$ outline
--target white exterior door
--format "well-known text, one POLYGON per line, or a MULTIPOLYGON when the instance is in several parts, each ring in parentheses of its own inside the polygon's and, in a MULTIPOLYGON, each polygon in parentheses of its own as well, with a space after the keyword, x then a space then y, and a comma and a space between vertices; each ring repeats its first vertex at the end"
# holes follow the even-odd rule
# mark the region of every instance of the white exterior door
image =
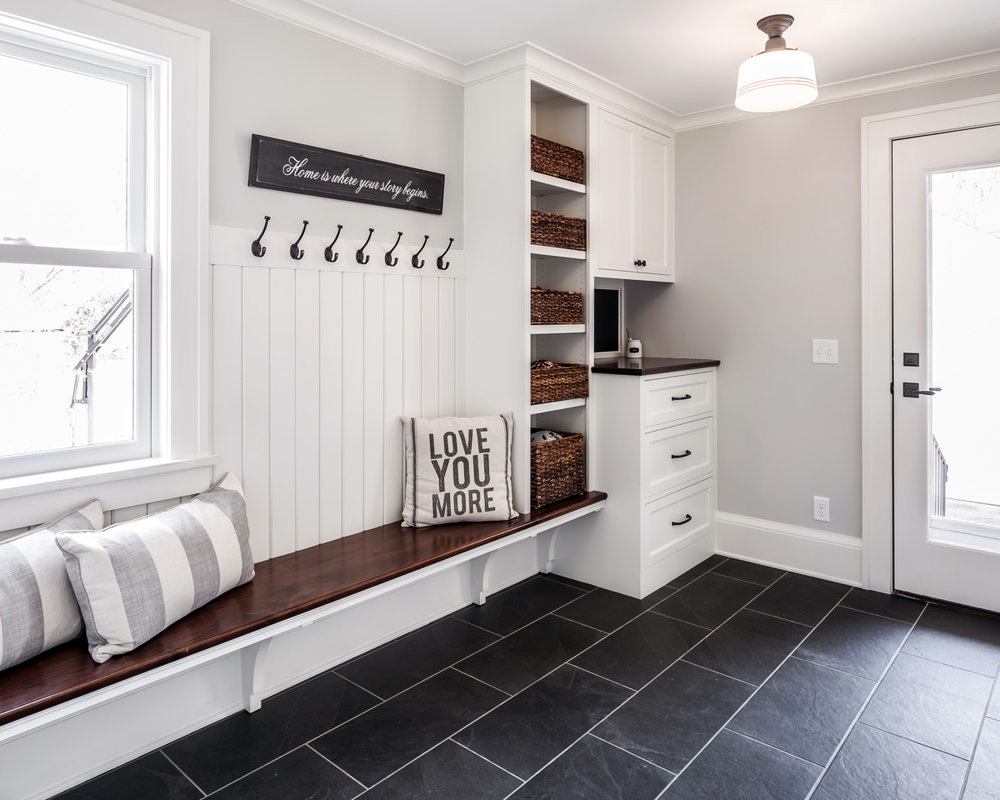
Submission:
POLYGON ((897 590, 1000 612, 1000 416, 996 412, 1000 388, 1000 373, 995 364, 1000 338, 1000 125, 897 140, 893 144, 893 422, 894 585, 897 590))

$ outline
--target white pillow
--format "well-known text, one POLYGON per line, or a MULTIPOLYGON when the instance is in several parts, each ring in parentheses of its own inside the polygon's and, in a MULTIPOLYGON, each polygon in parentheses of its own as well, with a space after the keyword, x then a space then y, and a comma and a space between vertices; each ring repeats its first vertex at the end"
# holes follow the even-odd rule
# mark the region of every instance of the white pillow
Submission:
POLYGON ((228 474, 215 487, 190 501, 158 513, 91 533, 57 534, 56 541, 64 556, 66 568, 82 613, 92 658, 100 664, 112 656, 133 650, 181 618, 225 592, 252 579, 254 572, 245 502, 239 480, 228 474))
POLYGON ((404 437, 404 479, 403 526, 416 527, 454 522, 505 520, 518 516, 513 506, 510 456, 514 417, 509 413, 469 418, 448 417, 433 419, 403 417, 404 437))
POLYGON ((99 501, 94 500, 56 521, 7 540, 0 542, 0 670, 5 669, 58 645, 76 638, 82 630, 81 614, 55 538, 57 532, 71 530, 97 530, 103 526, 103 511, 99 501))

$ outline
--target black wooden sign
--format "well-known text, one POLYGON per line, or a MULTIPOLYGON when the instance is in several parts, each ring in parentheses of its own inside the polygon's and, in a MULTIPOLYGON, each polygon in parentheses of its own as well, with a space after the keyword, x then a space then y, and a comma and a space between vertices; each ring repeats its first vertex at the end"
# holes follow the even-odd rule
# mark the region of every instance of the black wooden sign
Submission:
POLYGON ((253 134, 251 142, 249 185, 259 187, 438 214, 442 213, 445 174, 438 173, 253 134))

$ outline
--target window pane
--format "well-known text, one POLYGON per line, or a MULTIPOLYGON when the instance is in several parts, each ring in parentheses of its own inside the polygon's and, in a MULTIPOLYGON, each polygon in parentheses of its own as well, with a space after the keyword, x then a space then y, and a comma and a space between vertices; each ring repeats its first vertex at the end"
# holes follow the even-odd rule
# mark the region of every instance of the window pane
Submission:
POLYGON ((0 84, 4 90, 0 128, 0 242, 105 250, 126 250, 128 106, 128 85, 0 54, 0 84))
POLYGON ((0 457, 99 444, 128 441, 134 438, 134 387, 135 357, 132 303, 134 277, 131 270, 0 264, 0 403, 0 457))

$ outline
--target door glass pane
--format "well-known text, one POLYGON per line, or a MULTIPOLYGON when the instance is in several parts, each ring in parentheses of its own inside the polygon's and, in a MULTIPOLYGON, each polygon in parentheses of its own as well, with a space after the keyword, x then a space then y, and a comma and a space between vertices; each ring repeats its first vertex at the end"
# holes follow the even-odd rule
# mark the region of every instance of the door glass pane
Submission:
POLYGON ((127 441, 134 438, 135 355, 132 304, 134 275, 131 270, 0 264, 0 395, 0 457, 127 441))
POLYGON ((0 54, 0 84, 4 91, 0 129, 0 242, 104 250, 126 250, 128 91, 127 84, 0 54))
POLYGON ((1000 166, 935 173, 930 176, 931 290, 930 295, 931 327, 930 385, 943 389, 932 401, 932 445, 931 468, 933 514, 959 522, 1000 527, 1000 425, 997 420, 997 403, 1000 396, 1000 314, 997 309, 1000 296, 1000 166))

